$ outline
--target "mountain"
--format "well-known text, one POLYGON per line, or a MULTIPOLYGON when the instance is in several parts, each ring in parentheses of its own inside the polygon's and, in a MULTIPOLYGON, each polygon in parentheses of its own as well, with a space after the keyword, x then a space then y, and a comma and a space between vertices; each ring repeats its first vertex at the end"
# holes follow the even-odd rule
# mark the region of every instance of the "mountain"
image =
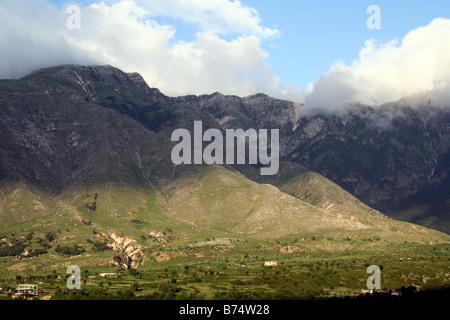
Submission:
MULTIPOLYGON (((448 266, 450 247, 450 235, 417 224, 396 220, 357 198, 358 191, 370 200, 373 195, 409 204, 397 216, 433 226, 445 220, 446 214, 436 215, 436 209, 445 210, 447 168, 445 131, 440 127, 446 115, 438 110, 425 126, 416 126, 416 136, 410 136, 418 119, 410 115, 400 124, 395 117, 381 128, 359 114, 343 123, 343 116, 323 113, 299 117, 299 104, 258 94, 243 98, 216 93, 200 96, 168 97, 147 85, 139 74, 125 72, 110 66, 84 66, 64 65, 38 71, 22 79, 0 81, 0 282, 3 288, 14 289, 18 282, 39 283, 40 299, 262 299, 304 299, 352 296, 367 285, 367 266, 376 265, 382 270, 383 289, 393 291, 409 284, 425 289, 444 287, 449 284, 448 266), (274 175, 260 175, 261 163, 238 165, 175 165, 170 158, 175 143, 170 140, 174 129, 186 128, 193 134, 194 121, 200 121, 205 129, 279 129, 280 153, 279 172, 274 175), (82 283, 80 290, 67 290, 68 266, 80 267, 82 283), (436 167, 421 166, 430 154, 420 155, 436 146, 436 167), (375 181, 383 178, 392 182, 387 189, 375 181), (424 183, 423 176, 431 167, 434 171, 424 183), (407 184, 416 180, 422 182, 408 188, 407 184), (367 167, 374 162, 380 167, 367 167), (409 169, 402 168, 406 160, 409 169)), ((9 296, 0 292, 0 300, 9 296)))
POLYGON ((407 100, 402 100, 395 103, 389 103, 376 108, 360 105, 335 115, 323 112, 300 118, 298 127, 289 140, 286 158, 290 161, 296 162, 327 177, 368 205, 390 216, 432 227, 445 232, 450 232, 449 208, 450 166, 450 109, 434 107, 430 102, 424 100, 421 106, 410 107, 407 100))
MULTIPOLYGON (((327 116, 297 119, 297 104, 259 94, 243 98, 216 93, 202 96, 167 97, 158 90, 150 88, 137 73, 128 74, 110 66, 81 66, 65 65, 39 71, 19 80, 0 81, 1 129, 0 133, 2 206, 0 219, 8 226, 62 210, 70 213, 78 220, 83 220, 79 213, 95 210, 105 223, 115 225, 115 219, 126 219, 150 205, 166 218, 208 230, 273 238, 299 233, 312 233, 316 230, 352 231, 370 229, 375 225, 388 225, 397 223, 363 203, 339 186, 341 179, 355 179, 356 173, 368 178, 378 175, 381 169, 355 166, 351 157, 360 157, 362 164, 376 146, 379 157, 381 144, 365 142, 385 139, 389 131, 371 125, 366 118, 358 115, 342 131, 340 119, 327 116), (178 127, 192 130, 194 120, 202 120, 204 129, 217 128, 223 131, 228 128, 280 128, 281 166, 277 176, 258 176, 258 165, 208 166, 173 165, 169 156, 175 143, 170 141, 171 132, 178 127), (338 133, 346 140, 352 134, 353 144, 336 143, 338 133), (369 145, 366 149, 352 153, 358 144, 369 145), (324 177, 335 173, 334 183, 324 177), (318 173, 309 171, 313 167, 318 173)), ((398 128, 395 132, 408 142, 414 143, 415 139, 398 128)), ((391 187, 393 197, 405 198, 404 194, 397 195, 391 187)), ((397 171, 401 163, 383 176, 397 171)), ((416 235, 413 227, 410 236, 416 235)), ((419 165, 424 156, 414 164, 419 165)))

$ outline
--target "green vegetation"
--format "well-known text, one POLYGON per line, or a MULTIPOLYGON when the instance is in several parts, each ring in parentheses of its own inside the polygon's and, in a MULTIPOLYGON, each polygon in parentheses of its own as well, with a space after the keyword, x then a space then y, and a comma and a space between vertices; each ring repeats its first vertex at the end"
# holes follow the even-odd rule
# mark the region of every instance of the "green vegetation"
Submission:
MULTIPOLYGON (((377 264, 382 270, 382 292, 394 291, 411 284, 420 291, 448 286, 449 282, 448 273, 450 254, 450 245, 436 245, 432 246, 407 244, 387 247, 385 251, 377 253, 365 250, 363 246, 359 250, 346 253, 320 252, 317 248, 330 241, 317 238, 301 240, 301 247, 293 238, 279 243, 291 246, 292 252, 281 250, 277 241, 257 241, 249 239, 219 239, 231 246, 215 244, 190 246, 190 249, 175 246, 164 249, 159 248, 161 254, 169 255, 170 259, 162 261, 152 260, 137 269, 126 271, 117 270, 105 260, 98 264, 90 264, 93 253, 89 250, 71 263, 81 265, 82 273, 82 290, 70 290, 66 288, 67 275, 63 266, 52 269, 56 260, 49 263, 40 258, 22 259, 21 264, 28 262, 30 268, 17 271, 13 274, 4 270, 0 273, 0 288, 14 288, 18 280, 28 283, 40 283, 41 296, 51 295, 53 299, 263 299, 316 299, 351 296, 365 288, 367 277, 366 270, 368 265, 377 264), (264 261, 276 261, 279 265, 270 267, 264 266, 264 261), (116 273, 105 278, 100 276, 101 272, 116 273), (224 251, 220 256, 216 256, 218 251, 224 251), (32 266, 41 266, 37 270, 32 266)), ((11 270, 16 265, 3 261, 4 265, 11 270)), ((333 240, 337 246, 346 240, 333 240)))
POLYGON ((102 241, 95 241, 93 244, 93 251, 97 251, 98 252, 107 250, 111 249, 108 246, 106 241, 100 242, 102 241))
POLYGON ((17 241, 9 245, 2 244, 2 246, 0 246, 0 257, 9 256, 16 256, 21 254, 25 248, 25 245, 22 243, 18 241, 17 241))
POLYGON ((58 245, 55 250, 55 252, 67 255, 79 255, 85 252, 86 252, 86 250, 82 248, 81 248, 77 245, 73 245, 72 247, 66 246, 62 246, 58 245))
MULTIPOLYGON (((382 270, 382 290, 386 292, 412 285, 420 292, 426 289, 443 288, 450 285, 450 237, 439 232, 367 212, 332 212, 280 192, 277 188, 252 182, 241 175, 223 168, 213 168, 181 177, 158 192, 152 189, 112 185, 100 185, 78 190, 70 190, 56 198, 39 198, 42 204, 55 210, 53 214, 30 215, 30 219, 2 226, 0 230, 0 287, 7 292, 19 283, 35 283, 39 285, 39 298, 50 296, 55 299, 316 299, 351 296, 366 289, 368 265, 378 265, 382 270), (69 290, 66 286, 68 265, 78 265, 81 270, 81 290, 69 290), (96 212, 85 211, 84 204, 96 200, 96 212), (267 261, 277 262, 275 266, 264 266, 267 261), (103 278, 100 273, 114 273, 103 278)), ((11 294, 2 293, 0 299, 11 299, 11 294)), ((14 207, 27 206, 18 202, 14 207)))

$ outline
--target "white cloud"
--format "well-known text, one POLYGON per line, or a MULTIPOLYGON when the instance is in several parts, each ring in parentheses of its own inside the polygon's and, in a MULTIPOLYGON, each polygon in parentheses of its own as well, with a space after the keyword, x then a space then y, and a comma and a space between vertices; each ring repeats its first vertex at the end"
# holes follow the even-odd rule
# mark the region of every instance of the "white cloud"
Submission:
POLYGON ((226 33, 235 33, 247 35, 254 35, 263 38, 278 36, 280 32, 276 29, 268 28, 261 25, 262 21, 255 9, 245 6, 238 0, 188 0, 154 0, 152 1, 140 1, 144 6, 148 7, 151 12, 158 15, 164 15, 179 19, 198 25, 202 31, 212 32, 221 34, 226 33))
POLYGON ((25 75, 37 68, 48 67, 68 62, 75 63, 88 63, 93 61, 90 57, 86 56, 75 48, 71 48, 61 31, 62 27, 58 28, 58 25, 65 26, 64 16, 53 6, 41 0, 35 1, 5 1, 0 4, 0 78, 17 78, 25 75))
POLYGON ((383 44, 373 40, 366 41, 364 48, 360 51, 359 56, 350 66, 339 62, 334 65, 327 74, 320 76, 310 87, 305 96, 305 110, 319 108, 330 110, 338 110, 351 103, 358 102, 375 106, 390 101, 395 101, 406 96, 424 94, 428 91, 432 92, 432 103, 439 105, 449 105, 446 92, 450 91, 450 19, 437 18, 428 25, 414 30, 408 33, 401 42, 393 41, 383 44))
POLYGON ((150 86, 159 88, 162 92, 169 95, 202 94, 218 91, 227 94, 245 95, 262 92, 281 97, 294 90, 283 86, 265 61, 267 54, 261 47, 260 40, 264 37, 275 35, 277 31, 262 27, 256 11, 243 5, 238 1, 208 1, 190 0, 190 11, 182 14, 186 1, 153 1, 151 6, 130 0, 114 1, 109 4, 102 2, 81 8, 81 30, 69 30, 66 26, 66 20, 69 16, 65 11, 65 6, 60 10, 43 0, 6 1, 0 5, 0 78, 18 78, 40 68, 69 63, 82 64, 110 64, 128 72, 140 72, 150 86), (203 21, 202 32, 197 33, 195 40, 191 42, 177 41, 175 26, 158 24, 155 19, 155 14, 171 14, 176 18, 190 20, 193 24, 203 21), (239 33, 230 40, 222 39, 218 31, 239 33))

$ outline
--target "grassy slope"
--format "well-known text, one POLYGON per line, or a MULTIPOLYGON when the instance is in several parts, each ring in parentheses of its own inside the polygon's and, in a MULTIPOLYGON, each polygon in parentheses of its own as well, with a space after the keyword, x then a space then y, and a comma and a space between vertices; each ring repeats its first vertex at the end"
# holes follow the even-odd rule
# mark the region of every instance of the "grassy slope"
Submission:
POLYGON ((305 171, 299 175, 280 184, 279 188, 266 184, 259 184, 248 179, 239 173, 219 166, 200 168, 190 174, 179 177, 160 192, 148 188, 125 185, 108 184, 69 190, 57 198, 47 197, 24 185, 15 185, 11 188, 2 188, 3 204, 0 213, 2 229, 12 230, 20 225, 50 219, 59 214, 64 214, 72 218, 73 223, 90 222, 90 226, 104 231, 115 232, 135 238, 139 238, 149 232, 167 229, 180 229, 188 238, 196 229, 209 234, 232 234, 262 239, 276 239, 293 235, 312 235, 329 236, 347 234, 361 235, 370 234, 386 235, 394 242, 414 239, 422 242, 445 241, 449 238, 438 232, 415 225, 386 218, 382 215, 363 204, 328 180, 317 174, 305 171), (84 206, 95 201, 98 209, 94 212, 87 211, 84 206))
MULTIPOLYGON (((138 294, 149 294, 159 290, 157 286, 175 277, 183 293, 201 294, 207 298, 214 298, 223 293, 253 291, 268 294, 286 294, 292 297, 305 297, 309 294, 319 295, 346 294, 362 286, 366 278, 365 269, 368 264, 384 265, 384 287, 396 288, 406 280, 424 286, 449 284, 444 271, 448 266, 450 239, 444 234, 418 226, 355 210, 341 211, 324 210, 318 195, 316 207, 282 192, 273 186, 252 182, 239 173, 219 167, 198 168, 178 178, 159 193, 151 189, 112 185, 102 185, 70 190, 56 198, 40 196, 43 206, 55 208, 50 214, 31 213, 26 221, 18 219, 0 227, 0 239, 24 238, 29 232, 34 232, 32 240, 26 242, 28 250, 41 247, 37 240, 50 231, 57 233, 47 254, 32 258, 0 257, 0 283, 15 283, 15 275, 26 277, 56 273, 65 277, 65 269, 73 263, 93 275, 103 272, 115 272, 116 268, 109 263, 116 253, 112 251, 96 252, 92 249, 92 242, 101 240, 92 232, 115 233, 133 238, 145 248, 146 262, 140 269, 143 278, 126 277, 113 280, 111 290, 130 287, 137 280, 144 290, 138 294), (67 256, 54 252, 57 245, 72 246, 77 244, 87 251, 77 256, 67 256), (260 267, 264 261, 279 261, 281 273, 260 267), (97 210, 92 212, 85 211, 84 204, 93 202, 97 193, 97 210), (280 288, 293 283, 301 283, 301 287, 292 287, 292 292, 280 288), (160 243, 148 237, 150 232, 160 233, 160 243), (183 269, 186 265, 191 266, 188 273, 183 269), (278 287, 285 280, 285 285, 278 287)), ((45 293, 54 294, 57 287, 65 288, 65 281, 45 280, 42 286, 45 293)), ((84 285, 95 288, 104 280, 90 277, 84 285)), ((28 196, 17 202, 27 209, 28 196)), ((12 201, 13 197, 9 195, 6 202, 12 201)), ((295 183, 286 183, 294 189, 295 183)), ((13 190, 2 194, 15 194, 13 190)), ((312 192, 314 183, 307 189, 312 192)))
POLYGON ((293 196, 299 199, 307 202, 314 206, 324 209, 330 212, 338 212, 365 213, 378 216, 382 216, 382 214, 366 205, 346 191, 330 180, 317 173, 310 171, 305 171, 280 183, 278 186, 280 190, 293 196))
POLYGON ((57 206, 55 202, 49 199, 47 195, 34 188, 22 183, 8 183, 0 187, 0 226, 4 227, 30 220, 39 218, 47 215, 56 212, 57 206))
POLYGON ((195 182, 187 180, 184 186, 182 182, 176 181, 179 186, 178 193, 171 198, 170 212, 173 217, 196 223, 200 226, 230 232, 235 232, 259 238, 269 238, 274 239, 290 235, 314 235, 329 236, 345 234, 378 234, 388 236, 393 242, 410 240, 415 239, 427 242, 439 239, 449 239, 440 233, 410 224, 388 219, 363 204, 331 182, 320 176, 309 172, 303 174, 300 181, 298 176, 294 181, 290 180, 280 186, 280 190, 292 190, 296 196, 304 188, 310 198, 309 203, 293 197, 270 185, 256 183, 247 179, 240 174, 220 167, 214 167, 204 171, 195 182), (330 208, 329 201, 337 201, 336 205, 330 208))

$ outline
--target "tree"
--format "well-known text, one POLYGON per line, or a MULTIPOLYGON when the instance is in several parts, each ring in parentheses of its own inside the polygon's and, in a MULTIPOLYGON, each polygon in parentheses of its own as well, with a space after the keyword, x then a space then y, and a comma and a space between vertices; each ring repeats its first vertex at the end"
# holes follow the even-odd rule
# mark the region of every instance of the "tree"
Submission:
POLYGON ((131 286, 131 290, 135 291, 139 291, 140 286, 138 282, 136 280, 131 286))
POLYGON ((99 241, 95 241, 93 245, 93 251, 99 252, 111 249, 107 244, 107 242, 105 241, 103 242, 99 241))
POLYGON ((66 246, 62 246, 58 245, 55 249, 56 252, 68 255, 79 255, 87 251, 83 248, 82 248, 75 244, 74 246, 70 247, 66 246))
POLYGON ((48 232, 45 234, 45 238, 50 242, 51 242, 56 239, 56 234, 53 232, 48 232))
POLYGON ((138 276, 139 274, 137 270, 132 268, 131 267, 128 271, 129 274, 133 276, 138 276))

